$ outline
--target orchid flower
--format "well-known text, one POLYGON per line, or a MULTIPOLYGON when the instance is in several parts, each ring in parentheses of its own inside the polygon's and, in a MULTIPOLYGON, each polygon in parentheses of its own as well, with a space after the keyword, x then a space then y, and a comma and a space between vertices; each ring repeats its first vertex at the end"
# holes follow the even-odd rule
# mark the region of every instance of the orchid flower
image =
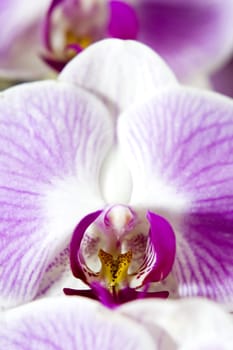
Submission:
POLYGON ((233 338, 233 328, 232 319, 217 305, 205 300, 195 299, 176 301, 161 301, 147 300, 130 302, 113 311, 106 309, 95 301, 91 301, 85 298, 49 298, 40 300, 5 312, 0 315, 0 345, 1 349, 22 350, 28 349, 33 350, 65 350, 69 349, 92 350, 105 350, 122 348, 126 350, 156 349, 165 350, 191 349, 195 350, 206 349, 231 350, 233 338))
POLYGON ((205 74, 214 69, 226 59, 233 47, 232 33, 232 25, 233 5, 232 0, 130 0, 42 0, 30 7, 27 0, 12 0, 8 1, 1 1, 2 8, 0 13, 2 26, 0 56, 1 75, 8 78, 13 77, 24 79, 49 75, 49 69, 42 63, 42 59, 54 69, 59 72, 72 57, 94 42, 109 37, 138 40, 150 46, 161 55, 181 79, 193 79, 198 74, 205 74))
POLYGON ((110 39, 94 44, 75 57, 59 75, 58 81, 47 81, 24 84, 9 89, 2 93, 0 101, 1 144, 0 163, 1 183, 0 230, 1 234, 0 247, 0 291, 2 307, 9 307, 23 303, 43 295, 61 294, 64 287, 67 294, 88 295, 111 307, 132 299, 150 296, 174 297, 185 296, 205 296, 231 305, 233 293, 232 262, 233 234, 232 229, 232 178, 233 104, 231 100, 216 94, 183 87, 178 84, 173 74, 161 59, 149 48, 134 41, 110 39), (79 279, 83 281, 91 290, 80 290, 79 279))

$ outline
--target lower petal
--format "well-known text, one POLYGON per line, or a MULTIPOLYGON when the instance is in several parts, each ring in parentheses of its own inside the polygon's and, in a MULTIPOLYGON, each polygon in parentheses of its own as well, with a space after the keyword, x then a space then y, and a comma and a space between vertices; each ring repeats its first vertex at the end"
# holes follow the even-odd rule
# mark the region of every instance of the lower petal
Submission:
POLYGON ((102 307, 97 303, 86 298, 70 297, 64 298, 50 298, 31 303, 6 312, 0 316, 0 345, 1 349, 21 350, 28 349, 34 350, 38 349, 43 350, 62 350, 69 349, 102 350, 117 349, 121 348, 129 350, 154 349, 154 344, 151 337, 146 330, 135 322, 130 320, 126 317, 110 311, 102 307))
POLYGON ((204 299, 186 299, 179 301, 174 301, 168 300, 164 301, 158 300, 146 300, 129 303, 122 306, 117 310, 122 314, 126 315, 144 325, 154 339, 155 343, 159 345, 159 349, 163 350, 172 349, 223 349, 230 350, 233 339, 233 328, 231 316, 225 312, 220 306, 204 299))

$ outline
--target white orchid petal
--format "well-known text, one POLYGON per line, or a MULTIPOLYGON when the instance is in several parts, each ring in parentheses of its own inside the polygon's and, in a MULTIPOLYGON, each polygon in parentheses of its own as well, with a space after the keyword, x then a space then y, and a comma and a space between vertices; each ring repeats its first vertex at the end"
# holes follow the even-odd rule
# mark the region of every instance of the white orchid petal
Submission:
POLYGON ((77 56, 64 68, 59 77, 60 81, 68 81, 74 84, 90 91, 102 99, 108 106, 110 110, 115 116, 121 111, 130 106, 141 102, 157 90, 168 86, 177 84, 176 80, 172 72, 159 56, 148 47, 135 41, 126 41, 114 39, 107 39, 92 45, 77 56))
POLYGON ((230 315, 225 312, 219 305, 204 299, 185 299, 177 301, 165 300, 157 300, 147 299, 147 300, 132 302, 124 305, 119 308, 120 313, 126 315, 144 325, 154 338, 155 342, 160 345, 159 350, 174 350, 179 349, 186 350, 212 349, 231 350, 233 341, 233 323, 230 315), (159 327, 160 332, 157 331, 159 327))
POLYGON ((194 89, 176 88, 158 93, 145 104, 127 111, 119 118, 119 141, 132 176, 132 185, 133 190, 130 204, 149 209, 165 217, 170 223, 176 233, 177 241, 177 251, 174 269, 175 277, 179 284, 179 293, 183 296, 204 296, 227 303, 232 302, 233 289, 232 250, 233 246, 232 225, 233 220, 232 199, 232 178, 233 160, 232 156, 233 126, 233 104, 231 100, 216 94, 208 92, 204 93, 194 89))
POLYGON ((65 249, 76 225, 86 213, 102 206, 103 202, 99 187, 99 176, 101 165, 113 140, 112 126, 104 106, 93 96, 86 92, 68 85, 51 81, 23 85, 10 89, 2 94, 0 101, 0 135, 1 141, 0 164, 0 192, 1 198, 0 215, 1 219, 0 226, 1 237, 0 246, 0 261, 1 269, 0 290, 1 302, 5 307, 32 299, 37 293, 44 273, 59 253, 65 249))
POLYGON ((85 298, 73 297, 65 297, 61 298, 49 298, 34 302, 8 311, 0 316, 0 349, 21 350, 29 349, 32 350, 69 350, 73 349, 84 350, 110 350, 108 349, 140 350, 143 348, 150 350, 156 350, 152 339, 147 331, 141 326, 135 322, 117 313, 107 310, 98 303, 85 298))

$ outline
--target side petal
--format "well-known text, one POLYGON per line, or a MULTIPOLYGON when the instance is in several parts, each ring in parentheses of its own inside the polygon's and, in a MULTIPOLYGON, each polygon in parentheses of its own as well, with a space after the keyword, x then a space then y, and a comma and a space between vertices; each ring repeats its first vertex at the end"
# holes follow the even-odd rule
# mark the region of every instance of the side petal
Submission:
POLYGON ((150 333, 160 350, 191 349, 218 349, 231 350, 233 339, 233 326, 231 316, 224 311, 220 306, 209 301, 200 299, 185 299, 178 301, 164 300, 147 300, 131 302, 120 307, 118 310, 121 314, 126 315, 144 326, 150 333))
POLYGON ((101 165, 112 142, 112 126, 105 109, 99 101, 88 93, 65 84, 50 81, 23 85, 10 89, 1 95, 0 104, 0 138, 1 142, 0 159, 0 196, 1 200, 0 211, 0 267, 0 288, 1 304, 6 307, 30 300, 36 295, 41 280, 45 271, 50 269, 56 262, 55 257, 66 248, 73 231, 80 219, 89 212, 103 206, 99 186, 99 174, 101 165))
POLYGON ((177 84, 174 75, 158 55, 149 48, 144 45, 134 41, 127 41, 116 39, 108 39, 96 43, 87 48, 69 63, 60 74, 59 79, 62 81, 69 81, 90 91, 102 99, 108 106, 115 117, 118 113, 132 104, 139 103, 152 94, 156 89, 177 84))
POLYGON ((124 348, 125 350, 156 349, 152 339, 148 332, 141 326, 125 317, 101 307, 99 303, 91 301, 86 298, 72 297, 66 297, 62 298, 57 298, 45 299, 22 306, 8 311, 0 316, 0 345, 1 349, 21 350, 28 349, 34 350, 38 349, 43 350, 65 350, 67 349, 104 350, 124 348))
POLYGON ((212 93, 202 93, 197 90, 181 88, 162 92, 142 106, 134 109, 122 116, 119 121, 119 134, 120 142, 132 174, 133 190, 131 201, 131 205, 146 207, 164 217, 170 222, 176 234, 177 246, 177 252, 174 270, 175 277, 179 282, 179 292, 182 296, 189 295, 201 295, 228 302, 232 300, 233 290, 233 258, 232 254, 233 244, 233 180, 232 176, 233 170, 233 104, 231 100, 212 93))
POLYGON ((199 72, 209 71, 221 63, 231 52, 233 45, 233 39, 229 34, 232 30, 233 2, 230 0, 219 0, 201 1, 193 0, 189 1, 179 0, 154 1, 150 0, 144 0, 135 5, 139 20, 140 34, 138 39, 150 46, 164 58, 180 78, 185 78, 194 76, 199 72))

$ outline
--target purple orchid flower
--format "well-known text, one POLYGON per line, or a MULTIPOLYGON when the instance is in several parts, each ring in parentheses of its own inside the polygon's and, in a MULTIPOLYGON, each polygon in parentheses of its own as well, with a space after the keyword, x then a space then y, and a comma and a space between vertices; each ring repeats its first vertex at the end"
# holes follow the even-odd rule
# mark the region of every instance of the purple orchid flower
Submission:
POLYGON ((1 75, 8 77, 14 77, 27 79, 42 76, 48 76, 49 72, 48 68, 42 64, 42 59, 59 72, 72 57, 94 42, 109 37, 138 40, 150 46, 162 56, 179 77, 186 80, 195 78, 197 74, 207 74, 226 59, 233 46, 232 35, 232 26, 233 4, 231 0, 192 0, 188 1, 184 0, 89 0, 43 0, 31 9, 27 1, 11 0, 1 2, 1 20, 2 26, 0 56, 1 75))
POLYGON ((126 350, 156 349, 165 350, 192 349, 206 349, 231 350, 233 338, 233 327, 231 317, 217 305, 205 300, 195 299, 176 301, 161 301, 147 300, 130 302, 114 311, 106 309, 96 302, 83 298, 64 298, 49 298, 37 301, 5 312, 0 315, 0 345, 2 349, 21 350, 29 349, 54 350, 78 349, 83 350, 104 350, 124 348, 126 350))
POLYGON ((147 47, 134 41, 112 39, 96 43, 85 50, 67 65, 60 75, 58 80, 30 83, 14 87, 2 93, 0 101, 1 144, 0 163, 1 182, 0 231, 0 261, 1 271, 0 286, 1 304, 5 307, 14 306, 45 294, 62 293, 63 288, 80 290, 78 279, 72 278, 69 266, 69 254, 71 259, 71 268, 74 275, 92 287, 92 294, 108 305, 146 296, 149 292, 171 297, 186 296, 205 296, 231 305, 233 292, 232 263, 233 235, 232 230, 232 178, 233 104, 231 100, 217 94, 181 87, 170 70, 158 56, 147 47))

